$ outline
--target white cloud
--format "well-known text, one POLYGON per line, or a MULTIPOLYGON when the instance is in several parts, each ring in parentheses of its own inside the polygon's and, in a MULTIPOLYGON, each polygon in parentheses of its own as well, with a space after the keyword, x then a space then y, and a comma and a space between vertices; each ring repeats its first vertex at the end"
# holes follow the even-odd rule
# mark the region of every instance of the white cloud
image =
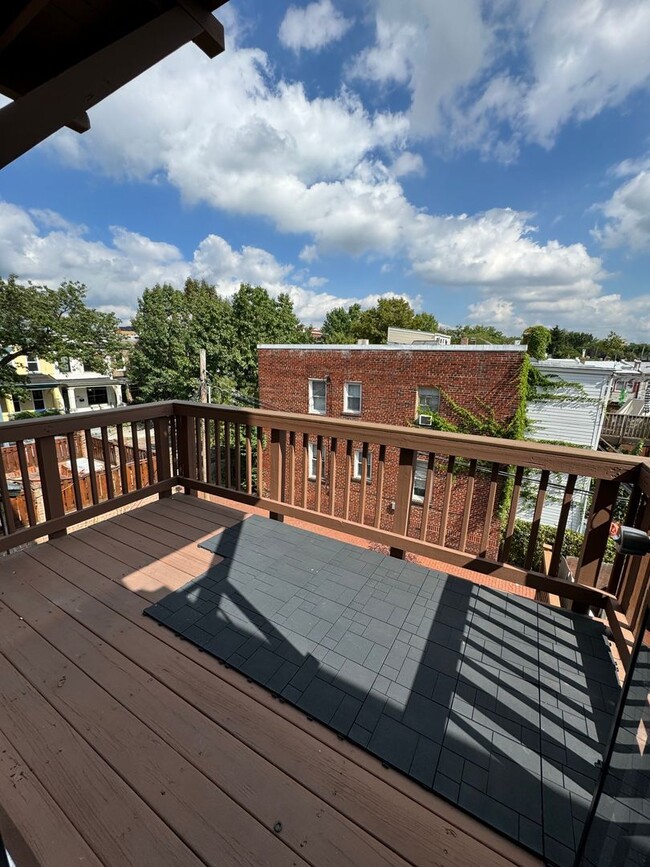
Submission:
POLYGON ((608 201, 598 206, 606 221, 602 228, 596 228, 592 234, 607 247, 627 247, 634 251, 650 250, 650 155, 636 161, 626 160, 614 168, 612 174, 617 177, 630 177, 617 188, 608 201))
POLYGON ((338 10, 334 6, 331 0, 319 0, 304 7, 290 6, 285 14, 279 30, 279 39, 284 46, 298 52, 303 49, 318 51, 331 43, 341 39, 353 24, 353 20, 348 19, 338 10))
POLYGON ((485 3, 473 0, 450 3, 445 0, 373 0, 376 26, 375 45, 361 52, 352 65, 352 73, 380 83, 404 85, 410 92, 412 129, 424 135, 443 136, 442 146, 470 147, 505 161, 513 159, 521 142, 533 142, 549 148, 564 124, 589 120, 605 109, 620 106, 630 94, 650 83, 650 52, 646 49, 650 27, 650 5, 644 0, 495 0, 485 3))

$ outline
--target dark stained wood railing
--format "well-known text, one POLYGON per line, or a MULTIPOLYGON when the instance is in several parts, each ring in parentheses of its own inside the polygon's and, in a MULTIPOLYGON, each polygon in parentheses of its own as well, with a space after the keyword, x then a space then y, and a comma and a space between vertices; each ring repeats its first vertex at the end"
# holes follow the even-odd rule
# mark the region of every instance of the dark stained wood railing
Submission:
POLYGON ((0 484, 4 518, 0 550, 8 550, 36 538, 66 532, 66 528, 155 493, 166 497, 177 483, 189 494, 203 491, 267 509, 278 521, 288 516, 346 532, 388 547, 392 555, 403 557, 409 552, 524 584, 571 601, 575 607, 604 609, 624 657, 629 637, 625 630, 639 628, 641 610, 650 593, 650 559, 617 557, 606 588, 601 577, 611 517, 626 501, 628 523, 650 528, 650 467, 642 458, 527 442, 504 440, 330 418, 175 401, 76 415, 4 424, 0 484), (590 499, 587 526, 574 584, 557 580, 570 513, 580 483, 590 499), (546 572, 535 569, 542 519, 551 488, 559 483, 561 496, 552 549, 545 554, 546 572), (524 495, 533 509, 530 534, 516 564, 514 556, 515 522, 524 495), (12 507, 10 482, 22 482, 25 506, 20 514, 12 507))

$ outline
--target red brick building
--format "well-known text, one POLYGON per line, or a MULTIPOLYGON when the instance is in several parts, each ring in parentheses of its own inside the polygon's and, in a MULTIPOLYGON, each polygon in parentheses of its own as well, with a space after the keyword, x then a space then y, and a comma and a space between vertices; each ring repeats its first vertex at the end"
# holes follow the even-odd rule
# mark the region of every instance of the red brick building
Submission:
MULTIPOLYGON (((458 406, 480 419, 490 414, 498 424, 507 427, 517 412, 521 398, 519 387, 525 348, 520 346, 438 346, 362 345, 340 346, 316 345, 258 346, 260 404, 263 408, 405 426, 427 426, 431 411, 454 423, 459 423, 458 406)), ((381 503, 377 504, 375 478, 379 447, 370 447, 367 471, 366 498, 359 497, 362 471, 362 443, 351 444, 352 488, 347 510, 339 494, 345 484, 346 460, 338 458, 334 514, 357 521, 362 498, 364 523, 374 523, 377 507, 381 508, 380 526, 391 530, 397 456, 387 449, 381 503)), ((296 461, 295 502, 306 499, 307 507, 330 511, 328 451, 332 444, 325 443, 321 455, 321 487, 318 495, 315 489, 318 472, 316 440, 311 438, 308 445, 308 480, 304 486, 301 460, 296 461)), ((466 468, 460 463, 455 472, 445 541, 450 544, 459 542, 467 482, 466 468)), ((476 479, 466 548, 476 554, 479 549, 489 481, 479 473, 476 479)), ((427 539, 439 543, 441 504, 447 468, 445 459, 436 464, 436 481, 429 514, 427 539)), ((410 532, 419 532, 428 456, 421 454, 416 465, 410 524, 410 532)), ((500 528, 495 522, 489 549, 495 555, 500 528)))

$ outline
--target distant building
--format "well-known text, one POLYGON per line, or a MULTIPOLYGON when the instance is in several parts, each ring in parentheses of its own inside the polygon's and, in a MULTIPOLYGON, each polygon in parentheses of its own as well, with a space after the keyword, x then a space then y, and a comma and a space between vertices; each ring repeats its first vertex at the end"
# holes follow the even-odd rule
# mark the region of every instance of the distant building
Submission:
MULTIPOLYGON (((489 406, 497 422, 506 425, 513 419, 520 403, 519 384, 525 349, 521 346, 467 346, 431 344, 398 345, 262 345, 258 347, 260 404, 263 408, 403 426, 431 427, 433 413, 457 422, 455 405, 481 417, 489 406)), ((379 522, 385 530, 392 527, 392 504, 395 498, 397 470, 397 449, 387 450, 379 522)), ((464 509, 467 476, 460 464, 455 478, 446 538, 453 544, 459 540, 464 509)), ((488 479, 477 476, 467 550, 478 552, 489 487, 488 479)), ((422 454, 416 462, 410 526, 415 531, 421 524, 428 455, 422 454)), ((429 515, 427 539, 437 542, 446 472, 446 460, 436 465, 436 484, 429 515)), ((376 520, 376 470, 380 449, 370 446, 364 518, 367 523, 376 520)), ((349 515, 354 516, 359 503, 363 443, 354 442, 349 455, 352 483, 349 515)), ((318 470, 317 439, 311 438, 308 444, 307 502, 313 508, 318 470)), ((329 445, 325 443, 322 455, 320 503, 322 509, 329 509, 329 445)), ((341 491, 345 485, 346 459, 338 459, 336 490, 341 491)), ((490 540, 491 553, 496 555, 500 527, 495 520, 490 540)), ((345 518, 343 503, 335 501, 333 513, 345 518)), ((298 490, 302 484, 302 468, 299 460, 295 481, 298 490)))
POLYGON ((110 408, 123 405, 122 384, 117 378, 86 370, 79 360, 70 359, 65 363, 55 364, 36 357, 20 356, 12 363, 18 373, 26 376, 25 385, 27 395, 23 397, 8 395, 0 396, 0 408, 3 420, 10 419, 16 413, 23 411, 39 413, 54 410, 63 413, 70 413, 110 408))
POLYGON ((422 344, 451 345, 451 336, 443 333, 434 333, 410 329, 393 327, 388 327, 387 344, 394 344, 413 345, 422 344))

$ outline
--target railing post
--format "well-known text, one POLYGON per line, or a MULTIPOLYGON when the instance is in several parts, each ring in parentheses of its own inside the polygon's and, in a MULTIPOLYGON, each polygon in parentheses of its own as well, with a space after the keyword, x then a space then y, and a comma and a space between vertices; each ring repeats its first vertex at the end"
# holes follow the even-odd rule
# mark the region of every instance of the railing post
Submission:
MULTIPOLYGON (((178 457, 179 475, 187 479, 196 479, 197 461, 195 427, 195 421, 193 417, 187 416, 178 416, 178 457)), ((187 495, 197 496, 197 491, 188 485, 184 485, 184 493, 187 495)))
MULTIPOLYGON (((171 470, 170 453, 169 418, 165 417, 154 419, 154 431, 157 471, 158 481, 163 481, 171 478, 172 474, 171 470)), ((171 482, 169 488, 159 493, 159 499, 171 497, 171 482)))
POLYGON ((609 535, 609 530, 620 484, 616 481, 600 479, 596 484, 593 499, 581 552, 576 572, 576 579, 579 584, 595 587, 603 560, 609 535))
MULTIPOLYGON (((414 470, 416 458, 415 450, 401 448, 400 451, 396 490, 396 506, 393 525, 393 532, 403 536, 407 536, 410 516, 413 486, 414 470)), ((407 553, 404 549, 390 547, 390 556, 400 559, 405 559, 407 553)))
MULTIPOLYGON (((270 457, 269 479, 270 489, 270 499, 277 501, 283 501, 284 483, 284 462, 286 447, 286 431, 273 428, 271 432, 270 457)), ((281 513, 271 512, 269 518, 282 522, 284 521, 284 517, 281 513)))
MULTIPOLYGON (((36 439, 36 450, 45 516, 48 521, 65 516, 65 514, 55 437, 51 435, 36 439)), ((67 530, 64 528, 49 534, 48 538, 52 539, 67 535, 67 530)))

